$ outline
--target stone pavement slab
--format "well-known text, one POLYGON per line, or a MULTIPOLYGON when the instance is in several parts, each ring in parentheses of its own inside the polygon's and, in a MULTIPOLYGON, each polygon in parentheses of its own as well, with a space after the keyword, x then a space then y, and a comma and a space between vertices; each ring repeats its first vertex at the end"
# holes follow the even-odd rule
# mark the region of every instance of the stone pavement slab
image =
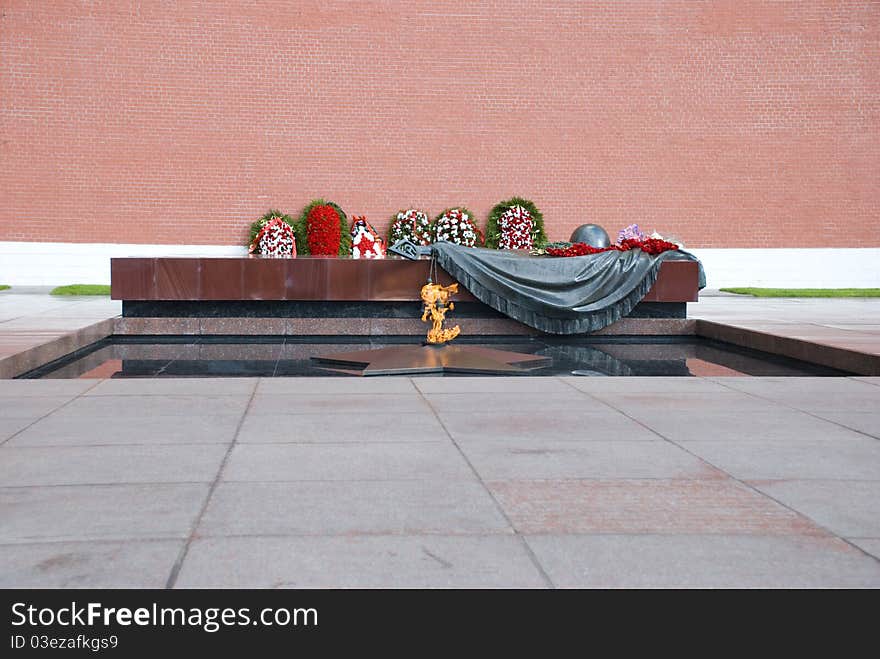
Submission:
POLYGON ((812 412, 817 416, 862 433, 872 436, 876 438, 880 438, 880 411, 870 412, 847 412, 825 411, 812 412))
POLYGON ((382 480, 415 480, 474 481, 476 476, 451 442, 447 442, 308 444, 239 444, 233 448, 222 475, 223 481, 359 481, 382 480))
POLYGON ((877 559, 880 559, 880 538, 848 538, 850 542, 877 559))
POLYGON ((870 481, 849 480, 845 481, 798 480, 776 481, 756 481, 751 483, 754 487, 793 509, 807 516, 836 535, 843 537, 880 537, 880 472, 876 480, 870 481))
POLYGON ((479 534, 512 533, 510 527, 483 486, 475 482, 417 481, 368 481, 328 482, 298 483, 239 483, 221 482, 215 490, 198 530, 199 535, 278 535, 479 534))
POLYGON ((147 540, 120 542, 59 542, 0 546, 0 588, 92 588, 96 589, 127 588, 143 588, 160 589, 165 587, 176 559, 185 542, 181 540, 147 540))
POLYGON ((529 412, 541 416, 546 416, 570 413, 600 412, 609 413, 614 411, 601 402, 573 389, 548 396, 538 393, 475 393, 455 394, 439 393, 425 394, 426 399, 434 410, 443 415, 452 414, 468 415, 472 413, 491 412, 502 416, 510 411, 529 412))
POLYGON ((769 441, 747 440, 732 442, 704 441, 687 441, 680 443, 690 451, 737 478, 750 480, 781 479, 880 479, 880 442, 870 437, 837 442, 805 440, 787 441, 769 441))
POLYGON ((742 484, 731 480, 616 480, 523 480, 491 481, 488 485, 518 532, 526 534, 572 534, 595 533, 628 534, 687 534, 826 535, 822 530, 806 518, 759 494, 742 484))
POLYGON ((188 536, 208 491, 208 484, 148 484, 41 487, 0 487, 0 544, 25 543, 40 541, 102 540, 121 540, 139 538, 184 538, 188 536))
POLYGON ((565 377, 560 379, 568 385, 585 392, 594 392, 604 394, 615 394, 620 393, 633 394, 658 393, 656 394, 726 392, 727 390, 723 385, 708 378, 694 377, 634 376, 632 377, 565 377))
POLYGON ((454 439, 468 441, 493 440, 528 441, 541 439, 551 441, 607 441, 612 438, 627 441, 655 441, 659 439, 657 434, 622 414, 611 409, 598 411, 589 403, 585 412, 574 407, 580 402, 576 401, 569 410, 545 414, 533 411, 521 411, 515 408, 503 411, 462 412, 450 409, 439 413, 445 428, 454 439))
POLYGON ((413 536, 201 538, 193 542, 176 583, 176 587, 303 588, 519 588, 542 587, 546 584, 520 539, 512 536, 458 536, 423 535, 413 536))
POLYGON ((195 416, 242 416, 249 402, 249 395, 242 394, 237 396, 191 395, 89 396, 79 397, 57 412, 58 417, 68 418, 77 417, 86 417, 97 419, 112 417, 173 416, 181 417, 195 416))
POLYGON ((796 535, 771 537, 750 535, 612 535, 528 536, 527 541, 554 584, 559 587, 638 588, 665 587, 714 588, 761 588, 880 587, 880 563, 837 538, 796 535))
POLYGON ((799 392, 800 391, 754 393, 753 395, 772 400, 794 408, 813 413, 820 413, 827 411, 838 413, 842 411, 849 412, 876 412, 878 404, 880 404, 880 393, 872 385, 863 384, 864 390, 856 392, 833 391, 799 392))
POLYGON ((86 396, 147 396, 151 395, 174 396, 251 396, 257 385, 257 379, 251 378, 164 378, 119 378, 103 380, 87 391, 86 396))
POLYGON ((278 377, 274 378, 260 378, 256 394, 298 395, 303 393, 333 395, 364 394, 372 395, 383 394, 418 394, 410 378, 318 377, 278 377))
MULTIPOLYGON (((237 428, 238 416, 122 416, 101 418, 100 423, 88 415, 80 416, 62 416, 50 415, 37 421, 8 441, 8 447, 117 445, 223 444, 232 442, 237 428)), ((0 420, 0 430, 4 426, 0 420)))
POLYGON ((482 440, 460 441, 459 446, 484 480, 533 479, 639 479, 646 478, 691 479, 724 478, 726 475, 678 447, 663 441, 643 442, 618 441, 556 442, 538 437, 533 440, 508 441, 504 440, 482 440))
POLYGON ((448 441, 448 436, 435 416, 420 407, 416 412, 404 411, 391 417, 379 414, 348 414, 306 413, 293 415, 287 414, 248 414, 238 435, 237 442, 242 443, 350 443, 373 442, 425 442, 448 441))
POLYGON ((662 414, 668 415, 675 414, 683 416, 702 411, 718 412, 736 410, 743 412, 779 411, 779 404, 746 394, 728 390, 726 391, 663 393, 616 393, 592 392, 591 396, 640 420, 650 419, 662 414))
POLYGON ((33 421, 29 419, 0 418, 0 444, 6 441, 29 426, 33 421))
POLYGON ((458 394, 467 393, 494 393, 498 394, 525 393, 552 395, 560 393, 569 394, 568 386, 557 377, 420 377, 412 379, 413 384, 422 392, 427 394, 446 393, 458 394))
POLYGON ((161 446, 101 446, 0 448, 0 483, 7 487, 134 483, 210 482, 214 480, 227 449, 222 445, 165 445, 161 446))
POLYGON ((796 401, 802 395, 812 396, 817 394, 824 395, 830 394, 861 395, 875 395, 879 394, 870 383, 858 378, 834 377, 762 377, 758 378, 744 377, 718 378, 714 380, 727 388, 749 393, 781 402, 796 401))
POLYGON ((73 397, 83 393, 95 386, 96 381, 85 379, 0 379, 0 406, 4 405, 3 400, 7 398, 19 398, 31 396, 46 397, 73 397))
POLYGON ((699 410, 686 414, 639 414, 640 420, 647 426, 666 438, 676 442, 699 441, 726 442, 738 442, 743 440, 770 441, 832 441, 863 440, 865 435, 830 421, 824 421, 804 412, 783 408, 775 411, 753 411, 746 413, 734 410, 726 411, 711 411, 699 410))
POLYGON ((23 397, 5 396, 0 399, 0 419, 26 419, 30 421, 34 421, 64 406, 73 400, 73 396, 29 396, 23 397))
POLYGON ((401 413, 420 413, 429 414, 430 410, 422 397, 415 391, 411 394, 314 394, 303 392, 298 395, 280 394, 259 394, 255 395, 249 409, 250 415, 275 414, 327 414, 329 420, 340 414, 340 410, 352 415, 371 414, 386 418, 401 413))

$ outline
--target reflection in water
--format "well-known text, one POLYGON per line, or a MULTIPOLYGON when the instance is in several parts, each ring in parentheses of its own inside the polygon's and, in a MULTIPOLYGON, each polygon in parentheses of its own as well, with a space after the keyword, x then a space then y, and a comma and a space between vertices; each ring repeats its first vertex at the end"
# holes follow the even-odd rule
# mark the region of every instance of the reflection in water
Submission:
MULTIPOLYGON (((204 339, 190 343, 163 342, 140 343, 127 339, 122 343, 105 342, 45 368, 34 371, 26 377, 66 378, 232 376, 348 376, 322 369, 311 362, 310 358, 315 355, 386 347, 391 344, 375 342, 345 343, 262 342, 234 343, 221 339, 204 339)), ((838 375, 842 373, 810 364, 759 353, 696 338, 657 341, 644 337, 600 343, 581 339, 548 338, 513 342, 487 343, 485 347, 550 357, 553 365, 530 371, 528 375, 568 375, 575 371, 598 376, 691 376, 758 375, 765 376, 838 375)))

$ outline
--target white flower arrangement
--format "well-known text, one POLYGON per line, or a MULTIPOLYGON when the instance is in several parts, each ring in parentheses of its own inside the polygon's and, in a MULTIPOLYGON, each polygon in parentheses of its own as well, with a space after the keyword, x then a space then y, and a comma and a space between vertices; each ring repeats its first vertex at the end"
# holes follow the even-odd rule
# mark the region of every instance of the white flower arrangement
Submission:
POLYGON ((426 213, 417 209, 410 209, 396 213, 389 232, 389 244, 393 245, 400 240, 407 239, 418 245, 426 246, 432 243, 431 223, 430 219, 426 213))
POLYGON ((472 248, 482 242, 482 238, 469 213, 462 209, 455 208, 445 211, 438 216, 434 223, 434 240, 451 242, 472 248))

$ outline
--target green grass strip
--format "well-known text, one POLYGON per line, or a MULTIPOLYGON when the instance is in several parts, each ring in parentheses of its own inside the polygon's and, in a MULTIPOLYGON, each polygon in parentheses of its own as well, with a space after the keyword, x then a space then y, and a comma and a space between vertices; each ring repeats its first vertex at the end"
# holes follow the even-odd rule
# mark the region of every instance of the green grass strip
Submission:
POLYGON ((807 289, 759 288, 743 287, 741 288, 721 288, 721 292, 726 292, 757 297, 776 298, 786 297, 797 298, 839 298, 843 297, 854 298, 880 297, 880 288, 852 288, 830 289, 807 289))
POLYGON ((111 288, 109 285, 79 284, 71 284, 73 285, 60 286, 53 289, 50 293, 51 295, 70 296, 84 296, 88 295, 95 296, 104 295, 109 296, 111 288))
POLYGON ((8 285, 0 285, 0 291, 9 289, 11 287, 8 285))

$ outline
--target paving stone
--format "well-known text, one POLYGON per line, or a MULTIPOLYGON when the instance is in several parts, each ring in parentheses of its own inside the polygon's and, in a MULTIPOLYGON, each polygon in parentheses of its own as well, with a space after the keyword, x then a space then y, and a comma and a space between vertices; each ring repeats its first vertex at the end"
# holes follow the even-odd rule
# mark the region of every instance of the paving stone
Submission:
POLYGON ((599 535, 547 536, 528 536, 527 541, 554 584, 560 587, 636 588, 665 587, 704 588, 810 588, 842 587, 873 588, 880 586, 880 564, 836 537, 790 536, 778 537, 731 535, 599 535))
POLYGON ((774 411, 786 409, 779 404, 749 395, 728 390, 719 392, 695 393, 689 392, 632 394, 591 392, 592 396, 611 405, 615 408, 640 419, 653 418, 659 414, 692 413, 703 411, 723 411, 738 410, 742 412, 765 411, 774 411))
POLYGON ((21 397, 5 396, 0 399, 0 419, 26 419, 34 421, 50 413, 71 401, 72 396, 66 396, 62 397, 52 396, 39 397, 35 396, 21 397))
POLYGON ((880 412, 844 412, 822 411, 814 411, 815 415, 859 432, 867 434, 880 439, 880 412))
POLYGON ((519 538, 509 536, 421 536, 330 537, 286 537, 204 538, 193 541, 179 576, 176 587, 211 588, 506 588, 541 587, 546 585, 519 538))
POLYGON ((857 378, 837 377, 747 377, 745 378, 726 378, 717 380, 726 386, 737 390, 767 397, 785 399, 805 394, 867 394, 871 395, 880 393, 873 390, 869 384, 857 378))
POLYGON ((57 541, 144 538, 183 538, 188 536, 207 494, 209 484, 180 484, 121 485, 0 488, 0 544, 57 541))
POLYGON ((470 482, 406 481, 378 481, 332 482, 327 481, 300 483, 220 483, 215 491, 199 529, 200 535, 274 535, 475 534, 510 533, 511 529, 482 485, 470 482))
POLYGON ((848 538, 848 541, 853 543, 864 551, 878 559, 880 559, 880 538, 848 538))
POLYGON ((831 422, 827 422, 800 411, 782 410, 774 412, 753 411, 746 414, 732 409, 728 411, 695 411, 691 413, 665 414, 651 414, 639 413, 640 420, 665 438, 675 441, 698 441, 735 442, 741 440, 779 441, 830 441, 863 440, 863 435, 831 422))
POLYGON ((311 394, 418 394, 410 378, 402 377, 376 378, 346 377, 278 377, 276 378, 261 378, 257 388, 257 394, 281 394, 288 395, 311 394))
POLYGON ((227 449, 224 445, 182 445, 178 446, 112 446, 15 448, 4 446, 0 451, 0 486, 6 487, 59 485, 131 483, 209 482, 215 478, 227 449))
POLYGON ((692 441, 682 442, 683 447, 737 478, 753 480, 776 479, 880 479, 880 443, 870 437, 843 441, 804 440, 792 441, 752 441, 748 440, 733 442, 703 441, 692 441))
POLYGON ((631 377, 569 377, 561 378, 568 384, 584 392, 593 392, 606 394, 615 393, 659 393, 663 394, 678 393, 721 392, 726 391, 722 385, 707 378, 691 377, 635 376, 631 377))
POLYGON ((299 395, 257 394, 254 398, 248 411, 248 415, 277 414, 292 414, 319 413, 328 415, 328 420, 342 414, 358 415, 372 414, 390 419, 396 414, 411 413, 422 413, 426 415, 432 413, 420 395, 415 391, 412 395, 402 394, 303 394, 299 395))
POLYGON ((676 534, 701 533, 739 533, 763 535, 825 534, 810 521, 734 480, 710 480, 550 480, 490 481, 488 485, 510 518, 516 530, 522 533, 653 533, 676 534))
POLYGON ((202 444, 229 443, 233 440, 239 421, 238 416, 187 416, 115 417, 101 418, 99 423, 87 416, 62 417, 51 415, 40 420, 9 441, 6 446, 32 447, 37 446, 75 446, 125 444, 157 445, 172 444, 202 444))
POLYGON ((127 542, 69 542, 9 545, 0 546, 0 588, 164 588, 177 557, 183 545, 184 540, 144 540, 127 542))
POLYGON ((423 377, 413 378, 412 382, 421 391, 425 393, 449 393, 453 394, 470 393, 497 393, 501 394, 516 393, 525 393, 550 395, 561 393, 570 396, 572 388, 556 377, 527 377, 517 376, 515 377, 423 377))
POLYGON ((581 413, 592 412, 609 413, 613 412, 608 406, 571 388, 568 392, 559 392, 548 396, 538 393, 481 393, 453 394, 433 393, 424 395, 435 410, 442 414, 465 414, 493 412, 497 414, 504 414, 512 410, 546 416, 565 414, 574 411, 581 413))
POLYGON ((225 395, 249 397, 256 387, 256 379, 250 378, 164 378, 116 378, 104 380, 88 392, 87 396, 146 396, 151 395, 174 396, 178 395, 189 396, 213 396, 225 395))
POLYGON ((0 418, 0 442, 4 442, 33 422, 29 419, 0 418))
POLYGON ((547 414, 539 412, 524 412, 515 409, 502 412, 473 412, 463 413, 451 410, 438 413, 445 427, 456 440, 528 440, 537 439, 555 441, 604 441, 613 440, 636 441, 656 441, 660 439, 657 434, 622 414, 612 410, 598 412, 570 409, 566 412, 547 414))
POLYGON ((325 413, 313 414, 250 414, 246 416, 238 437, 238 443, 350 443, 373 442, 425 442, 448 441, 448 436, 434 414, 424 413, 402 413, 398 415, 340 414, 329 416, 325 413))
POLYGON ((249 401, 249 395, 230 396, 152 395, 138 395, 116 396, 104 395, 102 396, 84 396, 76 399, 57 413, 59 417, 88 417, 96 419, 108 417, 179 416, 242 416, 249 401))
POLYGON ((872 481, 847 481, 791 480, 789 481, 758 481, 750 483, 756 488, 810 518, 836 535, 848 537, 880 537, 880 480, 872 481))
POLYGON ((773 400, 798 409, 810 412, 829 411, 875 412, 880 404, 880 388, 848 378, 789 378, 772 380, 768 379, 754 378, 755 382, 745 382, 739 379, 732 386, 757 396, 773 400))
POLYGON ((633 442, 621 441, 558 442, 539 438, 530 441, 478 440, 458 442, 463 451, 483 479, 500 480, 517 479, 616 478, 664 478, 679 479, 702 478, 722 478, 727 476, 683 450, 664 441, 646 442, 637 441, 633 442))
POLYGON ((453 444, 448 442, 328 444, 240 444, 234 447, 223 473, 223 480, 238 481, 411 480, 475 480, 474 474, 453 444))
MULTIPOLYGON (((71 398, 83 393, 95 385, 95 380, 65 379, 20 379, 18 380, 0 380, 0 399, 10 397, 19 398, 32 396, 45 397, 64 397, 71 398)), ((0 400, 0 407, 4 403, 0 400)))

